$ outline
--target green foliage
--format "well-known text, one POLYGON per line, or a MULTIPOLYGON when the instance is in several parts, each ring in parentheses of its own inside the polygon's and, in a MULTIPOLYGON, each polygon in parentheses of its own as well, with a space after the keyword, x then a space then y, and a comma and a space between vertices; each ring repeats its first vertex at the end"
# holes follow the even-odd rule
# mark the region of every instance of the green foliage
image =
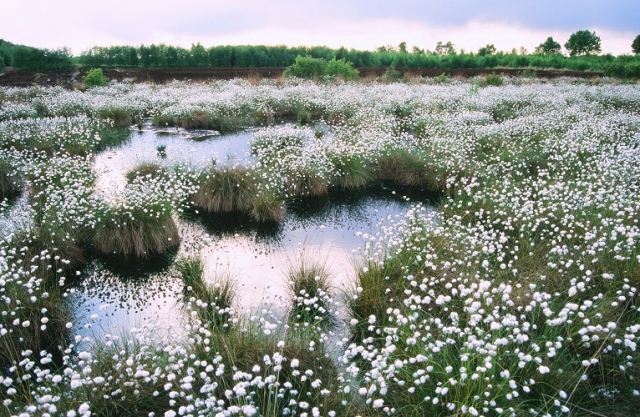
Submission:
POLYGON ((575 56, 597 54, 601 52, 601 40, 595 33, 587 30, 579 30, 571 35, 564 46, 569 51, 571 56, 575 56))
POLYGON ((106 86, 108 83, 108 79, 104 76, 101 68, 95 68, 88 71, 84 78, 84 82, 87 87, 102 86, 106 86))
POLYGON ((352 62, 348 62, 343 59, 336 60, 335 58, 327 63, 325 71, 325 75, 343 79, 348 80, 357 79, 359 75, 359 71, 353 68, 352 62))
POLYGON ((298 56, 293 64, 286 69, 284 73, 284 77, 294 77, 316 79, 324 75, 327 67, 327 62, 321 58, 315 58, 308 56, 298 56))
MULTIPOLYGON (((405 45, 380 47, 375 52, 343 49, 331 49, 323 46, 305 47, 231 45, 223 45, 206 48, 200 44, 196 44, 189 48, 176 47, 163 44, 136 47, 126 46, 94 47, 84 52, 77 60, 82 68, 159 68, 204 67, 230 68, 235 67, 280 67, 295 66, 297 57, 301 57, 320 60, 317 66, 332 65, 340 66, 339 61, 349 63, 354 67, 431 68, 484 68, 507 67, 516 68, 529 67, 580 70, 603 71, 608 64, 622 58, 609 55, 599 56, 591 54, 576 54, 570 58, 561 55, 561 45, 550 37, 546 41, 539 45, 533 54, 526 54, 526 51, 507 53, 496 51, 494 46, 490 44, 482 48, 477 54, 456 51, 455 46, 450 42, 439 42, 433 51, 414 47, 410 52, 405 45), (329 64, 334 59, 338 64, 329 64)), ((332 69, 326 71, 315 71, 309 78, 315 78, 332 73, 332 69)), ((293 73, 291 68, 287 74, 308 77, 306 71, 298 68, 306 74, 298 75, 293 73)), ((3 53, 3 44, 0 44, 0 58, 3 53)), ((350 78, 350 70, 345 78, 350 78)))
POLYGON ((640 35, 638 35, 633 41, 631 47, 632 45, 632 52, 635 54, 640 54, 640 35))
POLYGON ((486 76, 486 84, 490 86, 502 86, 503 84, 503 80, 501 76, 499 74, 491 73, 486 76))
POLYGON ((16 71, 63 71, 73 69, 73 64, 71 54, 68 49, 64 49, 52 50, 35 48, 26 46, 19 45, 14 47, 11 53, 11 64, 16 71))
POLYGON ((388 68, 385 72, 382 78, 384 80, 382 81, 392 82, 396 82, 401 80, 402 78, 402 73, 392 68, 388 68))
POLYGON ((492 44, 487 44, 486 46, 479 49, 477 55, 480 56, 487 56, 494 55, 497 51, 494 45, 492 44))
POLYGON ((438 42, 435 49, 435 54, 439 56, 450 55, 455 55, 456 53, 455 46, 449 41, 445 44, 444 44, 440 41, 438 41, 438 42))
POLYGON ((557 42, 551 37, 548 37, 547 40, 536 47, 534 53, 537 54, 559 54, 561 51, 561 45, 557 42))
POLYGON ((444 72, 438 76, 437 79, 436 79, 438 83, 443 84, 450 82, 450 77, 444 72))

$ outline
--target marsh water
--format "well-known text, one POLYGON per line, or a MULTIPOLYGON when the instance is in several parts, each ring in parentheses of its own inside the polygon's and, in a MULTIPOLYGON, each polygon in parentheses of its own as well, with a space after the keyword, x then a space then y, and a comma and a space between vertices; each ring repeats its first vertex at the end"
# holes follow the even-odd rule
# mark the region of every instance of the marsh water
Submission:
MULTIPOLYGON (((322 263, 331 272, 334 296, 338 300, 354 279, 356 266, 362 255, 366 242, 376 238, 382 228, 403 217, 409 207, 419 201, 424 202, 428 196, 422 191, 379 184, 368 189, 346 192, 332 190, 328 196, 287 201, 286 221, 278 224, 257 224, 243 214, 209 215, 193 212, 184 214, 178 221, 182 243, 176 253, 167 254, 143 261, 101 256, 96 255, 77 281, 72 298, 77 305, 78 319, 88 332, 111 333, 146 325, 178 329, 185 324, 180 307, 183 290, 182 283, 172 264, 176 258, 191 254, 200 254, 205 264, 205 275, 212 278, 217 274, 230 274, 237 283, 240 306, 243 310, 269 312, 280 315, 287 309, 286 274, 288 268, 304 259, 322 263)), ((140 162, 159 161, 157 147, 163 145, 168 162, 188 162, 197 166, 208 166, 214 159, 223 163, 241 163, 249 158, 249 142, 253 136, 251 131, 222 136, 210 135, 193 139, 188 132, 177 130, 158 131, 147 127, 140 131, 132 131, 131 140, 96 156, 95 169, 98 174, 98 188, 125 187, 124 174, 140 162)))

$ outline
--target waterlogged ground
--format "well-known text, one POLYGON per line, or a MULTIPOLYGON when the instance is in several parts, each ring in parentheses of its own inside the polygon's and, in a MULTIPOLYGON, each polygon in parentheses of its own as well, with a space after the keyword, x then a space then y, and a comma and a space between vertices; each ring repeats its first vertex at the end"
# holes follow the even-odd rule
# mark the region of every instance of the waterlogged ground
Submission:
POLYGON ((637 85, 598 81, 505 79, 503 87, 490 86, 481 78, 466 82, 419 79, 404 84, 316 83, 297 81, 174 83, 163 86, 116 84, 83 92, 58 89, 0 89, 0 181, 3 197, 0 252, 0 397, 5 415, 213 415, 217 416, 336 415, 634 415, 640 404, 638 285, 640 281, 640 91, 637 85), (176 266, 189 255, 199 255, 208 278, 228 271, 240 285, 238 298, 230 309, 214 283, 184 285, 176 266), (321 280, 292 297, 283 293, 283 271, 305 254, 325 267, 312 272, 319 277, 329 270, 334 288, 313 289, 321 280), (237 215, 220 214, 227 200, 206 206, 226 188, 256 191, 237 215), (180 247, 161 256, 133 262, 145 249, 129 245, 143 234, 170 246, 180 236, 180 247), (185 126, 242 131, 243 126, 268 126, 234 136, 213 136, 200 141, 183 137, 185 126), (127 125, 154 119, 166 136, 146 125, 129 140, 110 128, 113 123, 127 125), (122 179, 126 170, 152 160, 163 168, 127 182, 122 179), (437 192, 436 215, 420 203, 428 194, 406 195, 408 185, 437 192), (129 248, 128 256, 96 253, 118 249, 109 239, 139 225, 120 246, 129 248), (329 325, 332 315, 346 325, 338 333, 329 325), (320 133, 306 122, 327 124, 320 133))
MULTIPOLYGON (((337 294, 345 293, 353 284, 356 264, 362 261, 364 244, 386 227, 401 219, 408 208, 433 196, 423 189, 381 183, 375 187, 349 192, 336 190, 329 196, 296 199, 289 202, 285 221, 277 224, 258 224, 243 214, 210 215, 191 211, 180 220, 181 247, 177 254, 158 256, 144 262, 133 260, 125 267, 123 258, 96 259, 85 269, 73 288, 74 294, 72 298, 85 329, 80 334, 95 333, 97 328, 112 334, 147 325, 179 331, 186 320, 179 307, 183 296, 181 278, 170 268, 173 258, 199 252, 205 263, 207 277, 223 271, 229 273, 236 279, 241 304, 254 311, 269 310, 272 314, 283 317, 288 305, 286 274, 290 266, 306 257, 325 263, 331 274, 331 283, 337 294)), ((254 129, 232 134, 161 127, 156 128, 145 122, 140 130, 132 127, 131 138, 118 146, 97 154, 92 165, 97 174, 96 187, 104 194, 116 193, 127 186, 125 174, 143 162, 177 163, 204 168, 216 161, 216 165, 248 165, 254 160, 249 147, 254 129), (157 146, 164 146, 164 154, 159 156, 157 146)))

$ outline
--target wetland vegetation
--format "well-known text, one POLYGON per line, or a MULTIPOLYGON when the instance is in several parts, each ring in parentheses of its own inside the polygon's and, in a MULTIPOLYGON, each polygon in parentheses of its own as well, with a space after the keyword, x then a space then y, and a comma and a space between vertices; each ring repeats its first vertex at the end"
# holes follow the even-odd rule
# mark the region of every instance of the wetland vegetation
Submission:
MULTIPOLYGON (((58 88, 0 88, 0 211, 0 391, 2 415, 266 415, 545 415, 581 414, 632 415, 640 406, 638 286, 640 281, 640 91, 635 84, 516 78, 457 80, 445 78, 402 82, 312 82, 294 78, 253 83, 243 80, 158 85, 118 83, 77 92, 58 88), (255 309, 242 297, 244 279, 226 262, 221 267, 208 259, 223 257, 229 240, 259 242, 266 258, 274 253, 272 244, 293 219, 300 230, 316 211, 338 219, 344 200, 373 198, 379 192, 402 200, 401 215, 380 214, 377 205, 363 215, 382 223, 367 230, 337 230, 355 240, 352 268, 335 271, 335 259, 316 256, 301 245, 282 272, 282 309, 265 302, 255 309), (116 330, 99 326, 97 313, 77 307, 84 285, 93 279, 104 294, 119 285, 148 299, 140 284, 153 282, 173 296, 157 313, 174 319, 175 327, 145 322, 116 330), (219 138, 212 133, 195 141, 182 136, 184 127, 245 132, 249 139, 234 156, 204 151, 219 138), (149 261, 157 271, 126 275, 116 267, 135 265, 149 261), (115 159, 133 149, 136 139, 146 151, 126 166, 115 159), (427 196, 435 194, 436 211, 426 207, 427 196), (154 130, 150 141, 144 130, 154 130)), ((106 301, 95 308, 110 311, 106 301)))

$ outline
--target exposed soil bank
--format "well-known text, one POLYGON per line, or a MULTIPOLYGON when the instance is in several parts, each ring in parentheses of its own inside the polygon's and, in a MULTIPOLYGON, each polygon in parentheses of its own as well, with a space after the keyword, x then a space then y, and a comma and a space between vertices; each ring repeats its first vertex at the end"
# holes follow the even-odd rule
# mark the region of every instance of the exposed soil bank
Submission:
MULTIPOLYGON (((258 78, 276 78, 282 76, 286 67, 272 67, 270 68, 179 68, 103 70, 104 74, 108 79, 121 81, 127 79, 136 82, 142 82, 163 83, 178 80, 204 81, 210 79, 258 78)), ((0 76, 0 86, 28 87, 34 85, 61 85, 69 87, 73 87, 76 81, 81 81, 87 71, 68 71, 64 72, 33 73, 21 72, 11 72, 0 76)), ((524 69, 504 68, 483 69, 469 68, 452 69, 442 68, 396 68, 404 75, 413 76, 434 77, 444 73, 450 76, 470 77, 494 73, 512 76, 522 75, 524 69)), ((604 76, 604 72, 588 71, 551 70, 533 69, 537 77, 546 78, 556 78, 566 76, 587 78, 604 76)), ((374 77, 383 75, 387 68, 377 67, 364 67, 359 69, 361 77, 374 77)))

